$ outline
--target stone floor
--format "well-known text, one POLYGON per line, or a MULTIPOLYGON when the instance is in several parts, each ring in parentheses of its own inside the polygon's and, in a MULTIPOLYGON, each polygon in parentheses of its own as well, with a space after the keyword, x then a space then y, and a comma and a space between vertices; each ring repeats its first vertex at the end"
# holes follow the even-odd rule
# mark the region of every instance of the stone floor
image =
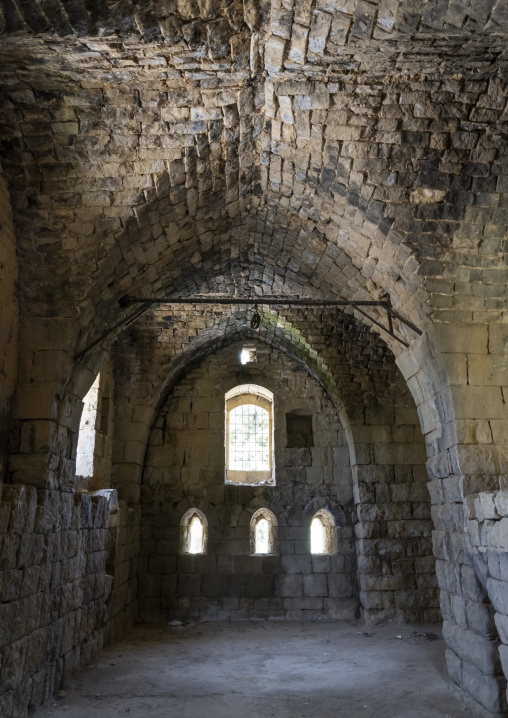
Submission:
POLYGON ((37 718, 61 717, 70 718, 116 718, 128 714, 132 718, 330 718, 340 716, 347 718, 457 718, 470 715, 449 692, 444 658, 445 646, 438 626, 388 626, 367 628, 360 623, 225 623, 216 622, 177 627, 148 624, 138 625, 122 642, 106 648, 95 665, 79 673, 63 692, 35 714, 37 718))

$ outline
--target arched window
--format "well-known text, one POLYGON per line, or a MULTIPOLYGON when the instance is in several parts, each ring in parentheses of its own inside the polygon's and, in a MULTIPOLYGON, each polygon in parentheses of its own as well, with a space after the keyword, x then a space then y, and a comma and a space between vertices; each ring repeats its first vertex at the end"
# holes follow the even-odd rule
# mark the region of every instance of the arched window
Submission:
POLYGON ((277 553, 276 547, 277 539, 277 522, 275 516, 268 509, 262 508, 253 514, 250 525, 251 537, 251 555, 273 555, 277 553))
POLYGON ((84 477, 92 477, 94 472, 94 461, 96 430, 98 398, 100 378, 100 374, 98 374, 94 382, 83 400, 83 408, 80 423, 76 456, 76 475, 84 477))
POLYGON ((206 545, 208 529, 207 521, 205 515, 198 508, 190 508, 183 516, 181 520, 181 554, 204 554, 206 551, 206 545))
POLYGON ((310 536, 311 554, 336 554, 336 528, 335 521, 331 513, 324 509, 317 511, 312 519, 310 529, 310 536))
POLYGON ((258 385, 247 384, 238 386, 225 394, 226 405, 226 468, 225 477, 226 483, 245 484, 275 484, 273 461, 273 393, 258 385))

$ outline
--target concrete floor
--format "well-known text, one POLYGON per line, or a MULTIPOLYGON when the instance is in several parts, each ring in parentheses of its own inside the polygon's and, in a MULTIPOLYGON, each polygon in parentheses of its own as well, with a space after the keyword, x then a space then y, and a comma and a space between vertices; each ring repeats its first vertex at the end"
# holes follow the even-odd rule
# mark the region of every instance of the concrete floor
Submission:
POLYGON ((359 623, 228 623, 212 622, 177 628, 149 624, 139 625, 121 642, 107 648, 94 665, 80 672, 68 687, 35 714, 36 718, 120 718, 248 718, 371 718, 461 718, 470 714, 449 692, 444 658, 445 646, 438 626, 401 626, 366 627, 359 623))

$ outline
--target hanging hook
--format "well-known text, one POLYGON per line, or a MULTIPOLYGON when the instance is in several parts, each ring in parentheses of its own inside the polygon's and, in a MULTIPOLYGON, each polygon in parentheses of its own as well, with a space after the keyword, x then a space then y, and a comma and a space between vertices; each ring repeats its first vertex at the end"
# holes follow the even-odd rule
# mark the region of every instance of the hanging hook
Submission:
POLYGON ((252 329, 254 330, 258 329, 261 323, 261 317, 258 311, 258 306, 256 302, 254 309, 254 313, 252 316, 250 324, 252 329))

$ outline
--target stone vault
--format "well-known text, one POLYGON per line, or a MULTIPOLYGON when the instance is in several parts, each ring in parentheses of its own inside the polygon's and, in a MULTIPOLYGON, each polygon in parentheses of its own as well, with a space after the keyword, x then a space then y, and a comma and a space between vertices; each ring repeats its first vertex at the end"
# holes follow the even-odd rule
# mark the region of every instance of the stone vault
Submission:
MULTIPOLYGON (((215 0, 0 0, 1 225, 0 230, 0 477, 3 487, 0 515, 0 636, 2 716, 24 715, 136 616, 140 599, 159 598, 139 593, 138 576, 151 574, 143 537, 148 509, 143 500, 154 442, 183 386, 199 392, 203 365, 220 374, 214 361, 245 341, 259 342, 273 358, 273 381, 283 381, 288 368, 338 413, 352 495, 347 513, 354 537, 353 593, 366 620, 419 619, 436 614, 438 592, 452 683, 470 705, 488 715, 506 715, 508 583, 507 567, 507 296, 506 235, 508 223, 507 66, 508 3, 504 0, 344 0, 223 1, 215 0), (333 300, 389 300, 397 312, 422 330, 422 337, 395 319, 394 330, 405 346, 357 311, 263 307, 261 329, 252 332, 247 308, 152 306, 130 324, 133 308, 119 305, 121 297, 190 297, 200 294, 259 296, 275 294, 333 300), (103 408, 101 470, 93 487, 76 479, 75 456, 82 400, 100 370, 103 408)), ((370 308, 370 317, 386 323, 384 311, 370 308)))

